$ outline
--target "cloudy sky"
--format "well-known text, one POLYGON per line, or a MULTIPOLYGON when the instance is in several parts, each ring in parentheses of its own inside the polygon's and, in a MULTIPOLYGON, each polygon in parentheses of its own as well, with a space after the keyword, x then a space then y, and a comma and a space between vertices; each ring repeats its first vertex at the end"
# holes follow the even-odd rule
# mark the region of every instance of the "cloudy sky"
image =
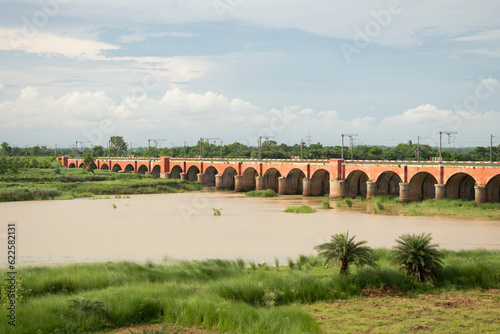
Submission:
POLYGON ((278 142, 297 143, 310 133, 312 142, 339 146, 342 133, 356 133, 356 144, 392 145, 421 137, 421 142, 433 145, 439 144, 439 131, 458 131, 451 139, 450 146, 488 146, 491 134, 496 135, 495 144, 500 144, 500 3, 496 0, 382 0, 164 0, 122 1, 70 0, 0 0, 0 140, 15 145, 69 146, 78 140, 104 145, 111 135, 121 135, 134 146, 146 146, 148 139, 167 139, 163 146, 194 144, 201 137, 219 137, 226 143, 237 141, 256 146, 258 136, 273 136, 278 142))

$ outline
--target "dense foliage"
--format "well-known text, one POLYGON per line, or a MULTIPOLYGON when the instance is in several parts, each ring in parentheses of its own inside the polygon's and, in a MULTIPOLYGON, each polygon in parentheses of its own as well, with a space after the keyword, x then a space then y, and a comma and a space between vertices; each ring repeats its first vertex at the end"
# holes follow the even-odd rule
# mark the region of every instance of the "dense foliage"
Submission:
MULTIPOLYGON (((200 142, 192 146, 159 148, 155 146, 130 149, 121 136, 112 136, 111 152, 101 146, 85 147, 78 147, 78 156, 82 157, 88 155, 96 157, 101 156, 116 155, 143 157, 149 156, 154 157, 164 156, 193 158, 200 155, 200 151, 204 157, 221 158, 258 158, 258 147, 251 146, 236 142, 222 146, 218 143, 204 141, 200 148, 200 142)), ((426 145, 418 145, 410 141, 406 143, 401 143, 394 147, 361 145, 353 147, 353 158, 364 160, 417 160, 417 155, 422 160, 430 160, 430 157, 439 157, 439 148, 426 145)), ((308 145, 301 143, 289 145, 283 143, 279 144, 275 141, 270 140, 262 142, 261 155, 262 159, 288 159, 295 157, 306 159, 328 159, 341 157, 341 146, 325 146, 319 143, 308 145)), ((10 156, 75 156, 76 152, 73 148, 49 148, 45 146, 37 146, 22 148, 11 146, 4 141, 1 145, 1 156, 10 156)), ((490 147, 465 148, 443 148, 442 156, 444 161, 490 161, 490 147)), ((492 147, 493 161, 498 161, 499 147, 492 147)), ((350 158, 350 151, 347 145, 344 149, 344 158, 350 158)))

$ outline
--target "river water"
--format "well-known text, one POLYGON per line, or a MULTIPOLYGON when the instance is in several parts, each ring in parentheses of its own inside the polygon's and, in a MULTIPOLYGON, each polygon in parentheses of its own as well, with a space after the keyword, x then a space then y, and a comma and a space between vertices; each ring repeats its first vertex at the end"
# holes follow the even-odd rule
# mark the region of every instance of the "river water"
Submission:
POLYGON ((347 231, 358 240, 367 240, 370 247, 393 247, 395 238, 404 233, 432 233, 434 240, 442 248, 455 250, 480 248, 491 249, 500 249, 500 221, 442 218, 389 216, 369 214, 348 209, 318 210, 311 214, 295 214, 282 212, 287 206, 306 204, 317 209, 323 199, 298 196, 286 196, 275 198, 247 198, 242 194, 219 192, 146 195, 137 195, 119 199, 79 199, 64 201, 39 201, 0 203, 0 246, 3 250, 0 254, 0 267, 6 267, 7 258, 5 242, 7 238, 7 224, 15 222, 17 230, 17 265, 23 265, 126 260, 141 262, 148 260, 159 262, 171 259, 203 259, 210 258, 233 259, 239 257, 257 262, 265 261, 273 264, 276 256, 283 265, 288 257, 296 258, 300 254, 313 254, 315 245, 329 241, 330 235, 347 231), (221 209, 221 216, 214 216, 213 208, 221 209))

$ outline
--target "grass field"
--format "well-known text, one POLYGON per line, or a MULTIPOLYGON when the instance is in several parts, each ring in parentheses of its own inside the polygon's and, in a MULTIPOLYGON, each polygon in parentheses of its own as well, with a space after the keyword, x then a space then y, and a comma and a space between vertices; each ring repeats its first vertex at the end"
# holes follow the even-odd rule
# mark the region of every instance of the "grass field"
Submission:
POLYGON ((78 197, 90 197, 98 195, 150 194, 159 193, 166 193, 201 190, 202 186, 196 183, 178 180, 172 180, 158 179, 151 175, 109 172, 96 170, 95 173, 89 173, 82 169, 68 169, 64 168, 52 169, 27 169, 21 168, 18 173, 8 173, 0 176, 0 202, 11 201, 58 199, 70 199, 78 197))
MULTIPOLYGON (((23 280, 17 292, 25 298, 16 305, 17 318, 15 331, 4 321, 0 322, 0 333, 105 333, 112 329, 147 324, 168 324, 173 326, 197 328, 222 333, 291 333, 354 332, 391 333, 430 330, 438 332, 473 332, 494 333, 500 331, 500 251, 473 250, 456 252, 444 251, 444 268, 433 283, 421 283, 411 280, 390 263, 388 249, 378 249, 374 251, 378 263, 376 268, 352 268, 349 275, 338 275, 338 268, 323 268, 324 259, 317 256, 303 256, 290 261, 295 269, 285 266, 252 265, 243 261, 210 260, 164 264, 137 264, 128 262, 84 264, 50 267, 29 267, 17 269, 23 280)), ((6 311, 3 306, 2 316, 5 320, 6 311)))

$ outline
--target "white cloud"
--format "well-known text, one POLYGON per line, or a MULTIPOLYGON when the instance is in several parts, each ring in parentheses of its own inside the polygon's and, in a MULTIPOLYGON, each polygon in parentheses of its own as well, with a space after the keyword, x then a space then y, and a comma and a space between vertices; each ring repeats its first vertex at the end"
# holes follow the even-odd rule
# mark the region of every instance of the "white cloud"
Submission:
POLYGON ((493 30, 483 31, 472 35, 455 38, 456 41, 475 42, 483 42, 496 41, 500 41, 500 29, 495 29, 493 30))
POLYGON ((495 58, 499 58, 500 56, 500 47, 498 48, 486 48, 474 49, 466 50, 462 51, 462 53, 467 54, 473 54, 491 57, 495 58))
POLYGON ((62 55, 67 57, 85 59, 102 59, 102 55, 104 51, 109 50, 118 49, 118 46, 89 39, 79 39, 57 35, 43 31, 39 31, 31 34, 27 34, 21 29, 12 29, 0 28, 0 50, 20 50, 29 53, 35 53, 49 55, 62 55))

